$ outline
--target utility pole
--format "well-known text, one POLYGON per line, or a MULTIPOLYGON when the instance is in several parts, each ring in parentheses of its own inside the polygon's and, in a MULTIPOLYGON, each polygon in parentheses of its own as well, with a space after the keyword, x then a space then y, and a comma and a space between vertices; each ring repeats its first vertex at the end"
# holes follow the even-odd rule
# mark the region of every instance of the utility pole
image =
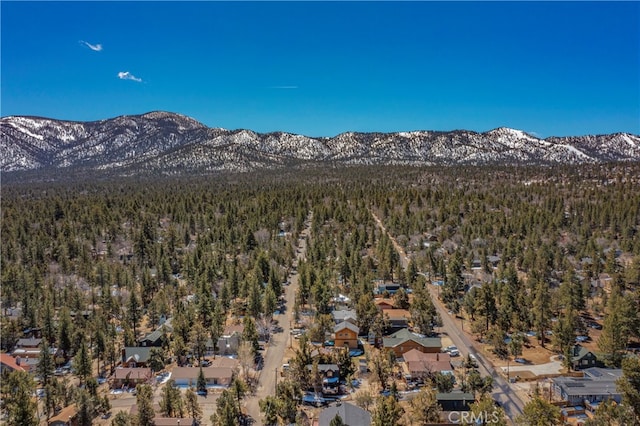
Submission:
POLYGON ((274 371, 275 371, 275 381, 274 396, 277 391, 278 372, 278 368, 276 367, 274 371))

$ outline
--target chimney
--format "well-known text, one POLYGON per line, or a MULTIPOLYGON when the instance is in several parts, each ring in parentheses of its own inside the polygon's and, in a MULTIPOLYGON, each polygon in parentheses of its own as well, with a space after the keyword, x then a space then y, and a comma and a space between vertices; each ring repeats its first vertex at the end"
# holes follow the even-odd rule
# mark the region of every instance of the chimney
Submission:
POLYGON ((16 359, 16 365, 20 366, 21 364, 21 360, 20 356, 17 356, 16 359))

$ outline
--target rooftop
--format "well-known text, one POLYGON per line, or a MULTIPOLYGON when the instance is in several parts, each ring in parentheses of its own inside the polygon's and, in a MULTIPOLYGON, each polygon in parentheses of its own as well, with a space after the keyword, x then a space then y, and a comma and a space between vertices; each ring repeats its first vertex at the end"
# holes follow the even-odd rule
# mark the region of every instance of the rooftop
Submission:
POLYGON ((365 410, 349 403, 342 403, 342 404, 326 408, 320 412, 319 421, 319 426, 328 426, 334 418, 338 415, 340 416, 344 424, 356 426, 366 426, 371 424, 371 415, 365 410))
POLYGON ((432 338, 422 337, 414 333, 412 333, 406 329, 402 329, 389 336, 383 338, 384 347, 394 347, 411 340, 419 344, 424 347, 441 348, 441 339, 438 337, 430 337, 432 338))

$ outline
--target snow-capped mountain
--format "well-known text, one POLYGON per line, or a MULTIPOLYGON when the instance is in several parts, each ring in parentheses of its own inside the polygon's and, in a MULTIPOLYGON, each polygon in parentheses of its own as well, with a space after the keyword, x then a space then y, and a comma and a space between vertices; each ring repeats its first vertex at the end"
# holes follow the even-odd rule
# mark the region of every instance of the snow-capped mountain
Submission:
POLYGON ((573 164, 640 160, 640 136, 624 133, 605 135, 540 139, 519 130, 500 128, 484 133, 461 130, 448 132, 434 131, 421 131, 390 133, 343 133, 331 138, 314 138, 282 132, 261 134, 248 130, 228 130, 208 127, 186 116, 165 112, 153 112, 142 115, 126 116, 94 122, 73 122, 44 118, 15 116, 0 118, 0 167, 2 171, 74 169, 91 170, 108 170, 125 174, 151 172, 174 174, 192 171, 247 171, 268 168, 276 168, 298 163, 330 162, 336 164, 452 165, 457 164, 573 164))

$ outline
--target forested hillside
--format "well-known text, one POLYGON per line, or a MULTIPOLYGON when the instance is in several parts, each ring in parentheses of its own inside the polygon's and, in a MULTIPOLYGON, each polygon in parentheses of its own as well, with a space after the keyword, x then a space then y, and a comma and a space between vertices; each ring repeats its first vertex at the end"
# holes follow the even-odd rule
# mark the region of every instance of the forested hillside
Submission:
MULTIPOLYGON (((426 280, 443 280, 442 297, 454 312, 462 311, 474 318, 473 331, 501 342, 506 332, 536 330, 541 337, 552 329, 555 335, 545 341, 562 353, 574 340, 583 312, 602 315, 605 324, 598 344, 609 365, 619 365, 628 346, 640 340, 640 166, 620 164, 561 168, 354 168, 283 175, 268 171, 258 176, 237 175, 153 180, 125 179, 69 184, 5 184, 2 188, 2 314, 1 351, 10 351, 29 330, 38 329, 46 345, 60 349, 57 365, 88 351, 101 370, 116 366, 121 346, 135 346, 140 337, 171 316, 174 333, 164 347, 176 358, 195 352, 203 335, 216 341, 227 314, 252 316, 261 334, 260 318, 271 314, 295 257, 295 242, 309 212, 314 213, 306 262, 299 264, 300 289, 295 312, 311 301, 318 312, 314 333, 321 337, 334 326, 327 317, 332 297, 339 293, 356 300, 361 331, 380 328, 371 290, 376 279, 408 283, 414 290, 414 301, 429 298, 419 290, 426 280), (410 261, 406 275, 400 266, 401 259, 388 237, 375 226, 372 213, 376 214, 406 251, 410 261), (605 273, 611 280, 601 285, 605 273)), ((51 370, 41 371, 52 410, 81 396, 49 379, 51 370)), ((419 302, 412 309, 423 330, 435 324, 426 301, 421 315, 419 302)))

